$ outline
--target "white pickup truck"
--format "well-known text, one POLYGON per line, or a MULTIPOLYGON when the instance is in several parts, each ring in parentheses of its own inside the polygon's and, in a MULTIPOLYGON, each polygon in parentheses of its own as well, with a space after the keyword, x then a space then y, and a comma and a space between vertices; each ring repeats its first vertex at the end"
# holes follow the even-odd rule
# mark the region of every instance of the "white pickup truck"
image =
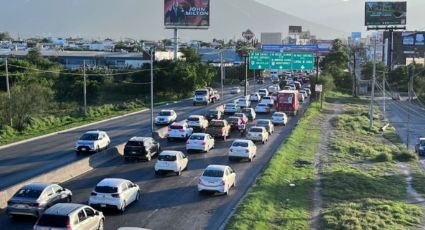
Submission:
POLYGON ((216 91, 209 87, 206 88, 200 89, 199 89, 194 92, 194 95, 192 101, 193 101, 193 105, 201 104, 208 105, 209 103, 213 103, 219 100, 220 100, 220 96, 217 91, 216 91))

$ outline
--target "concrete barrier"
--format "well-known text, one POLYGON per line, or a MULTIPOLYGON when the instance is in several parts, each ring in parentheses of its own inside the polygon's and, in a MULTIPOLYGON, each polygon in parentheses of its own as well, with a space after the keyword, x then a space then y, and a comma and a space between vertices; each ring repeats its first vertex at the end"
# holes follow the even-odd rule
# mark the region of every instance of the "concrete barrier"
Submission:
POLYGON ((1 191, 0 192, 0 208, 4 209, 7 205, 7 202, 20 188, 29 183, 34 182, 62 183, 80 175, 100 166, 114 159, 123 155, 124 143, 114 147, 98 153, 94 154, 90 156, 61 167, 42 174, 22 182, 9 187, 1 191))

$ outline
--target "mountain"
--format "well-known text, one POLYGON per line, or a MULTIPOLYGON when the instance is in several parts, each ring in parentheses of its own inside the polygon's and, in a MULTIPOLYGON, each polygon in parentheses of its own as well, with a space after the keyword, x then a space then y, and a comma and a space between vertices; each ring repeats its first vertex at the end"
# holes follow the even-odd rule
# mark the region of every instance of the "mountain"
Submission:
MULTIPOLYGON (((0 10, 0 31, 7 31, 14 35, 19 35, 23 37, 38 36, 81 37, 98 39, 103 38, 132 38, 154 40, 173 37, 173 31, 164 29, 163 20, 163 0, 36 0, 0 0, 3 4, 0 10)), ((195 39, 203 40, 240 38, 242 32, 249 28, 259 37, 261 32, 280 32, 287 33, 289 25, 299 25, 321 38, 344 37, 347 33, 310 22, 264 5, 252 0, 211 0, 210 18, 211 16, 210 29, 206 30, 179 30, 179 37, 184 41, 195 39)))

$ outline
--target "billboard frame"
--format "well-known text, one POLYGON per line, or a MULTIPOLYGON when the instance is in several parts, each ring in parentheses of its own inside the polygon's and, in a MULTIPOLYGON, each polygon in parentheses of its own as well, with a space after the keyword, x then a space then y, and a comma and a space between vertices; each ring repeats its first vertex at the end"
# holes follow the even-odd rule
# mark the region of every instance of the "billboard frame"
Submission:
POLYGON ((205 30, 209 29, 209 28, 211 24, 211 17, 210 12, 211 6, 211 2, 210 0, 206 0, 208 1, 208 25, 204 26, 185 25, 166 25, 166 24, 165 5, 167 1, 171 1, 169 0, 164 0, 164 9, 163 7, 164 13, 163 17, 164 15, 163 21, 164 25, 164 29, 175 29, 173 30, 179 29, 177 30, 186 29, 194 29, 205 30))

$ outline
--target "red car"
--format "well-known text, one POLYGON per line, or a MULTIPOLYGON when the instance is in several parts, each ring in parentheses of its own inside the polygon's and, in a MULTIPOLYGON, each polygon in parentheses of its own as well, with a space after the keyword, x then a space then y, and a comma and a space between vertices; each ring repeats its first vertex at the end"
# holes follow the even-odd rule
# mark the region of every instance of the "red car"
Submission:
POLYGON ((241 113, 235 113, 234 116, 237 117, 241 118, 242 122, 245 124, 247 124, 248 123, 249 119, 246 115, 247 114, 241 113))

